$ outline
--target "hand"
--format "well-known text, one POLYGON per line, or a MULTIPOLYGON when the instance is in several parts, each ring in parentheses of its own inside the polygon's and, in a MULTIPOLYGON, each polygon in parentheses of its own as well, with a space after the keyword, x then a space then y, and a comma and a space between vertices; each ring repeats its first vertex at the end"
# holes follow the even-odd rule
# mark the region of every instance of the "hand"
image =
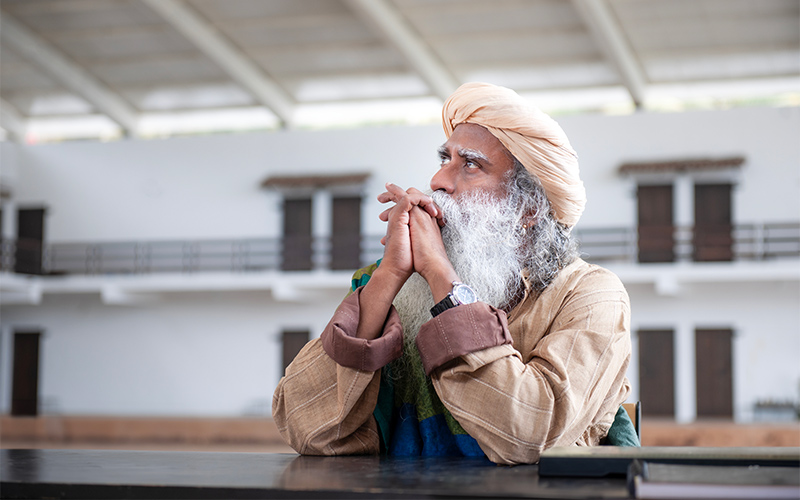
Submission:
POLYGON ((387 232, 380 241, 385 247, 383 258, 379 268, 387 272, 393 277, 398 291, 413 272, 413 257, 410 236, 410 217, 409 212, 410 206, 397 204, 380 215, 387 215, 381 219, 387 222, 387 232))
MULTIPOLYGON (((406 198, 413 205, 419 206, 424 210, 432 217, 435 217, 440 227, 444 226, 443 214, 441 210, 435 203, 432 198, 415 188, 410 188, 406 191, 390 182, 385 185, 387 191, 379 195, 377 200, 382 203, 386 203, 390 202, 399 203, 401 199, 406 198)), ((388 212, 392 209, 388 209, 380 214, 379 218, 384 221, 388 221, 388 212)))
POLYGON ((436 303, 444 298, 451 290, 453 281, 460 280, 447 256, 437 218, 431 216, 419 206, 415 206, 410 211, 410 236, 414 270, 420 274, 428 283, 436 303))

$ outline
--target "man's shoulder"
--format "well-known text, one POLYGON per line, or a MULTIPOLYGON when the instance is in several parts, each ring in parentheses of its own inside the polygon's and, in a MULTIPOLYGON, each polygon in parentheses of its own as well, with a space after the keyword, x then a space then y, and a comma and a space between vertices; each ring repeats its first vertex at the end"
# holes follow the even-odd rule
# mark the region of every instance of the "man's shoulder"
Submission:
POLYGON ((619 277, 611 271, 599 265, 588 263, 579 258, 574 262, 563 269, 556 281, 562 281, 562 285, 571 288, 583 288, 595 290, 604 290, 625 292, 625 288, 619 277))

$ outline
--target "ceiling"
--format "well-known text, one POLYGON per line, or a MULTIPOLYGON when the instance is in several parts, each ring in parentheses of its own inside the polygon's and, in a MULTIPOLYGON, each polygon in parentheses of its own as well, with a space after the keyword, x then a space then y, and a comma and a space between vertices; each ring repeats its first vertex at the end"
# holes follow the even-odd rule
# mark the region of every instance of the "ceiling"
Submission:
POLYGON ((431 122, 437 120, 443 99, 462 82, 480 80, 511 87, 551 112, 656 110, 736 103, 800 102, 800 0, 56 0, 0 0, 0 125, 9 138, 31 142, 73 139, 105 139, 282 128, 331 127, 371 123, 431 122))

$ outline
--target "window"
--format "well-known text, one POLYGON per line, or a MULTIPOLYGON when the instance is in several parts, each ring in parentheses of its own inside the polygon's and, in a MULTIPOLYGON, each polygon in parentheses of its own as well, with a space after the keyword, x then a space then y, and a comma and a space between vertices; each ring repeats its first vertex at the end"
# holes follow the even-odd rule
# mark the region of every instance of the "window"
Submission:
POLYGON ((745 161, 744 156, 715 159, 708 158, 623 164, 619 168, 620 173, 633 179, 637 186, 637 208, 638 258, 639 262, 706 261, 733 261, 733 238, 732 191, 742 165, 745 161))
POLYGON ((282 256, 282 267, 283 271, 312 270, 312 198, 300 198, 298 199, 283 199, 283 233, 282 256))
POLYGON ((40 337, 41 333, 37 331, 21 331, 14 334, 11 414, 15 416, 36 416, 38 412, 39 355, 40 337))
POLYGON ((638 330, 639 353, 639 392, 643 415, 651 417, 675 418, 674 358, 674 330, 638 330))
POLYGON ((673 185, 639 185, 637 191, 638 221, 638 262, 671 262, 675 260, 675 252, 673 212, 673 185))
POLYGON ((361 208, 362 198, 355 196, 347 197, 334 197, 332 204, 331 269, 337 270, 358 269, 361 265, 361 208))
POLYGON ((696 405, 698 418, 733 418, 732 355, 732 329, 696 329, 695 334, 696 366, 696 405))
POLYGON ((355 270, 361 267, 361 222, 362 188, 369 174, 346 174, 342 175, 276 176, 263 180, 262 187, 279 190, 283 200, 282 269, 286 271, 306 271, 320 267, 337 270, 355 270))
POLYGON ((14 271, 18 273, 33 274, 42 274, 43 241, 44 237, 44 222, 45 208, 36 208, 32 209, 20 209, 17 214, 17 235, 14 271))
POLYGON ((732 216, 732 205, 731 200, 732 184, 696 184, 694 188, 694 210, 693 261, 731 261, 733 257, 732 216))

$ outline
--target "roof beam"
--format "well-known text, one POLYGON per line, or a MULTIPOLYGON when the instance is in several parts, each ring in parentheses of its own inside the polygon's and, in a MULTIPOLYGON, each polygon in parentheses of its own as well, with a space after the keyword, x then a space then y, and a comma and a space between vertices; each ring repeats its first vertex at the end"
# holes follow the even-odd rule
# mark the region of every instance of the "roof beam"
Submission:
POLYGON ((106 115, 122 127, 126 134, 137 135, 138 112, 120 96, 84 69, 71 60, 54 46, 20 23, 5 11, 0 18, 0 37, 18 52, 73 92, 84 98, 100 112, 106 115))
POLYGON ((459 81, 449 72, 435 55, 430 47, 411 29, 406 21, 387 0, 346 0, 347 4, 357 13, 369 22, 376 26, 379 30, 404 56, 409 64, 423 79, 430 87, 434 94, 444 100, 458 87, 459 81))
POLYGON ((0 98, 0 127, 7 131, 7 132, 13 140, 20 142, 24 140, 26 133, 26 124, 24 119, 19 113, 9 102, 4 99, 0 98))
POLYGON ((645 96, 645 77, 642 69, 630 45, 624 36, 618 23, 605 0, 571 0, 574 6, 596 40, 615 66, 637 109, 643 105, 645 96))
POLYGON ((253 95, 260 104, 270 109, 284 125, 290 126, 295 107, 292 100, 275 80, 266 75, 259 67, 216 28, 181 0, 144 0, 149 6, 193 43, 217 64, 234 80, 253 95))

